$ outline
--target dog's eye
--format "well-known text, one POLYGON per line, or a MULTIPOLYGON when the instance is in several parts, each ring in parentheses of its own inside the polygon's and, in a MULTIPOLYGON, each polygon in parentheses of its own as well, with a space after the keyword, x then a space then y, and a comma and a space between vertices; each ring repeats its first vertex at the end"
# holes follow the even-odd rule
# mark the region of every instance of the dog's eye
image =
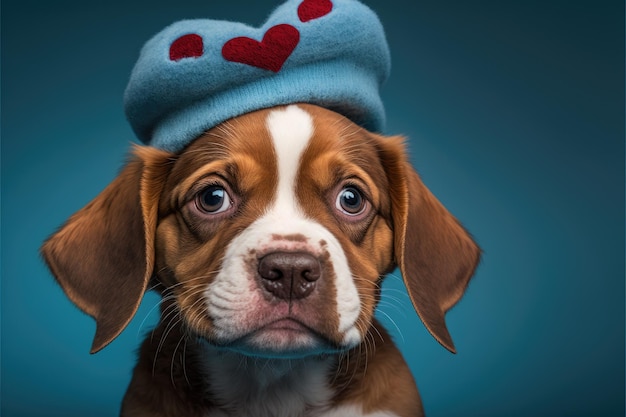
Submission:
POLYGON ((232 205, 230 197, 224 188, 218 185, 213 185, 208 187, 199 193, 196 198, 196 206, 201 211, 210 214, 215 214, 223 212, 229 209, 232 205))
POLYGON ((337 197, 336 208, 340 210, 344 213, 350 216, 355 216, 363 212, 366 204, 366 201, 358 189, 354 188, 356 187, 347 186, 340 191, 337 197))

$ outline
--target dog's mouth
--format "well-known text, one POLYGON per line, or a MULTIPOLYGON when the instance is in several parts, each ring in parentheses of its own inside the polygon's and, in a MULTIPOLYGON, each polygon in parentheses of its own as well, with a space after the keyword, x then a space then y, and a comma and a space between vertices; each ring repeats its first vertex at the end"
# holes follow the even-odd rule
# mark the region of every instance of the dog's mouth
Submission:
POLYGON ((264 326, 257 331, 272 332, 279 332, 279 334, 294 334, 311 333, 312 331, 310 328, 298 321, 290 318, 283 318, 270 323, 264 326))
POLYGON ((346 349, 339 346, 320 333, 300 321, 293 318, 288 317, 278 319, 263 325, 243 336, 231 342, 219 344, 219 347, 234 351, 248 356, 270 358, 298 358, 310 356, 337 353, 346 349))

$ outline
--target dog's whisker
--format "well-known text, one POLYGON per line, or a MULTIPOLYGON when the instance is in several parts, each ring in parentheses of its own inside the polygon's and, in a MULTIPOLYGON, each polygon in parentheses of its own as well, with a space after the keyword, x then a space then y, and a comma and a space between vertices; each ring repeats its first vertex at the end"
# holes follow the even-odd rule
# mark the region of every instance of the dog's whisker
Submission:
POLYGON ((150 316, 154 311, 154 310, 160 306, 164 299, 160 299, 145 315, 138 328, 137 333, 137 338, 139 338, 143 327, 145 323, 150 316))
POLYGON ((404 283, 402 276, 392 272, 387 275, 388 279, 396 280, 401 282, 404 283))
POLYGON ((374 288, 381 289, 381 283, 379 282, 372 282, 371 279, 364 278, 353 274, 351 278, 355 281, 364 283, 366 285, 372 285, 374 288))
POLYGON ((397 304, 398 306, 402 306, 407 304, 410 304, 410 300, 408 296, 404 292, 398 291, 398 292, 383 290, 380 295, 380 299, 389 302, 397 304))
POLYGON ((169 320, 171 315, 175 315, 174 316, 179 313, 179 308, 180 308, 176 303, 176 298, 174 295, 171 299, 173 301, 171 302, 170 303, 168 299, 168 303, 166 306, 163 310, 161 316, 161 321, 164 322, 169 320))
POLYGON ((385 294, 396 294, 400 296, 400 298, 406 299, 408 300, 409 299, 408 294, 404 290, 393 288, 384 288, 382 293, 385 294))
MULTIPOLYGON (((344 363, 346 363, 346 355, 347 355, 345 351, 342 351, 338 356, 337 360, 337 364, 333 377, 331 381, 331 385, 335 385, 336 381, 340 379, 343 371, 342 371, 344 363)), ((346 370, 347 368, 347 363, 346 365, 346 370)))
POLYGON ((175 318, 169 319, 165 328, 160 327, 161 335, 153 360, 152 375, 154 376, 156 371, 156 367, 158 360, 160 354, 164 345, 165 345, 165 341, 169 335, 172 329, 180 322, 181 318, 179 316, 177 320, 172 326, 173 319, 175 318))
POLYGON ((365 378, 367 376, 368 358, 370 354, 370 349, 371 337, 369 333, 366 333, 363 342, 359 346, 360 350, 359 354, 358 359, 362 367, 362 374, 365 378))
POLYGON ((191 306, 184 308, 184 314, 186 319, 183 323, 185 329, 194 333, 199 333, 203 327, 202 325, 208 316, 208 312, 206 306, 199 309, 195 307, 204 299, 200 298, 194 302, 191 306))
POLYGON ((394 319, 385 312, 381 310, 378 310, 378 312, 385 316, 394 327, 401 338, 403 343, 405 343, 405 341, 404 337, 400 328, 396 323, 394 319))
POLYGON ((166 290, 168 290, 182 286, 190 285, 193 281, 202 280, 208 280, 212 279, 215 275, 219 273, 219 271, 212 271, 210 273, 187 279, 165 287, 166 290))
POLYGON ((195 331, 201 330, 201 325, 208 316, 204 305, 201 309, 195 307, 200 304, 204 301, 201 297, 190 306, 184 309, 183 314, 187 317, 187 321, 186 326, 195 331))
MULTIPOLYGON (((167 295, 163 297, 162 297, 156 305, 155 307, 159 306, 159 307, 168 302, 169 302, 176 299, 173 295, 167 295)), ((163 321, 163 316, 166 311, 170 308, 172 308, 172 307, 168 305, 161 313, 161 321, 163 321)), ((151 342, 153 341, 153 337, 155 332, 158 328, 158 326, 154 328, 153 328, 151 332, 151 342)), ((142 325, 148 317, 150 313, 148 313, 142 322, 142 325)), ((140 327, 141 329, 141 324, 140 327)))
POLYGON ((186 364, 187 352, 187 346, 189 338, 187 334, 184 334, 183 336, 185 340, 184 347, 183 346, 182 367, 183 373, 185 380, 187 383, 190 388, 192 386, 187 374, 186 364))
POLYGON ((180 309, 175 303, 170 304, 164 312, 167 311, 167 313, 163 315, 162 314, 161 323, 166 323, 164 330, 164 333, 169 332, 173 327, 174 320, 181 320, 180 309))
POLYGON ((355 360, 356 361, 355 366, 352 366, 352 371, 349 379, 345 382, 344 386, 346 387, 351 385, 353 380, 356 376, 359 369, 361 357, 362 356, 361 354, 362 344, 358 344, 360 345, 356 348, 358 349, 358 353, 355 360))
POLYGON ((177 318, 174 322, 174 319, 170 320, 164 330, 158 346, 157 349, 157 356, 162 350, 166 340, 173 329, 175 329, 178 324, 182 322, 182 317, 179 316, 181 315, 177 315, 177 318))
MULTIPOLYGON (((172 351, 172 356, 170 368, 170 376, 171 382, 173 387, 176 388, 176 384, 174 374, 175 363, 177 358, 176 354, 178 350, 178 349, 185 338, 182 334, 178 342, 175 347, 173 353, 172 351)), ((180 362, 184 370, 184 356, 183 356, 181 357, 180 358, 180 362)))
POLYGON ((391 303, 384 301, 380 301, 376 308, 376 311, 380 311, 384 309, 389 309, 393 310, 394 314, 395 315, 399 315, 403 318, 407 318, 407 315, 405 311, 402 307, 402 306, 391 303))
MULTIPOLYGON (((386 341, 382 335, 379 330, 375 326, 371 326, 370 330, 373 330, 379 338, 382 344, 383 343, 386 341)), ((371 331, 366 334, 371 337, 372 344, 375 346, 376 344, 374 339, 374 335, 371 331)))

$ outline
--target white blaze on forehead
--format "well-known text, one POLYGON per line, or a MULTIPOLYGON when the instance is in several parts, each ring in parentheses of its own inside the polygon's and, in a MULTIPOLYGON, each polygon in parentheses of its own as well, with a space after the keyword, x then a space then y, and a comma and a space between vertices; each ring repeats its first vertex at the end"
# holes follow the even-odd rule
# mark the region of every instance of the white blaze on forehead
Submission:
POLYGON ((278 164, 278 186, 275 207, 291 206, 292 209, 297 209, 297 204, 294 194, 296 178, 302 154, 306 148, 314 131, 312 117, 306 112, 293 104, 282 110, 271 111, 267 119, 267 126, 273 142, 278 164))
POLYGON ((319 224, 305 217, 299 206, 295 192, 296 184, 301 158, 314 132, 313 120, 310 114, 295 105, 291 105, 283 110, 275 110, 270 113, 267 120, 267 126, 273 141, 278 167, 278 183, 276 199, 273 207, 263 220, 272 225, 273 232, 279 234, 301 233, 314 242, 323 240, 327 242, 336 275, 337 307, 339 318, 339 332, 344 334, 344 344, 356 344, 361 335, 353 324, 360 312, 360 300, 344 253, 339 243, 330 232, 319 224))

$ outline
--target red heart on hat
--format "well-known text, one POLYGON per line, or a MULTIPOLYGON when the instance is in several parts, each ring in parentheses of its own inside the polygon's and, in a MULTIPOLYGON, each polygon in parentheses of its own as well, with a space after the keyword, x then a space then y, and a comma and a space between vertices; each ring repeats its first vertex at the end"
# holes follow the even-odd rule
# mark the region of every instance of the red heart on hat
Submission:
POLYGON ((299 6, 297 11, 299 19, 303 22, 307 22, 321 17, 327 14, 332 10, 333 6, 332 2, 329 0, 304 0, 299 6))
POLYGON ((180 37, 171 44, 169 54, 170 60, 174 61, 178 61, 184 58, 197 58, 203 55, 203 38, 196 34, 188 34, 180 37))
POLYGON ((246 37, 239 37, 231 39, 225 43, 222 49, 222 54, 225 59, 231 61, 241 63, 276 72, 280 70, 299 42, 300 35, 298 30, 293 26, 286 24, 282 24, 271 27, 267 30, 260 42, 254 39, 246 37))

